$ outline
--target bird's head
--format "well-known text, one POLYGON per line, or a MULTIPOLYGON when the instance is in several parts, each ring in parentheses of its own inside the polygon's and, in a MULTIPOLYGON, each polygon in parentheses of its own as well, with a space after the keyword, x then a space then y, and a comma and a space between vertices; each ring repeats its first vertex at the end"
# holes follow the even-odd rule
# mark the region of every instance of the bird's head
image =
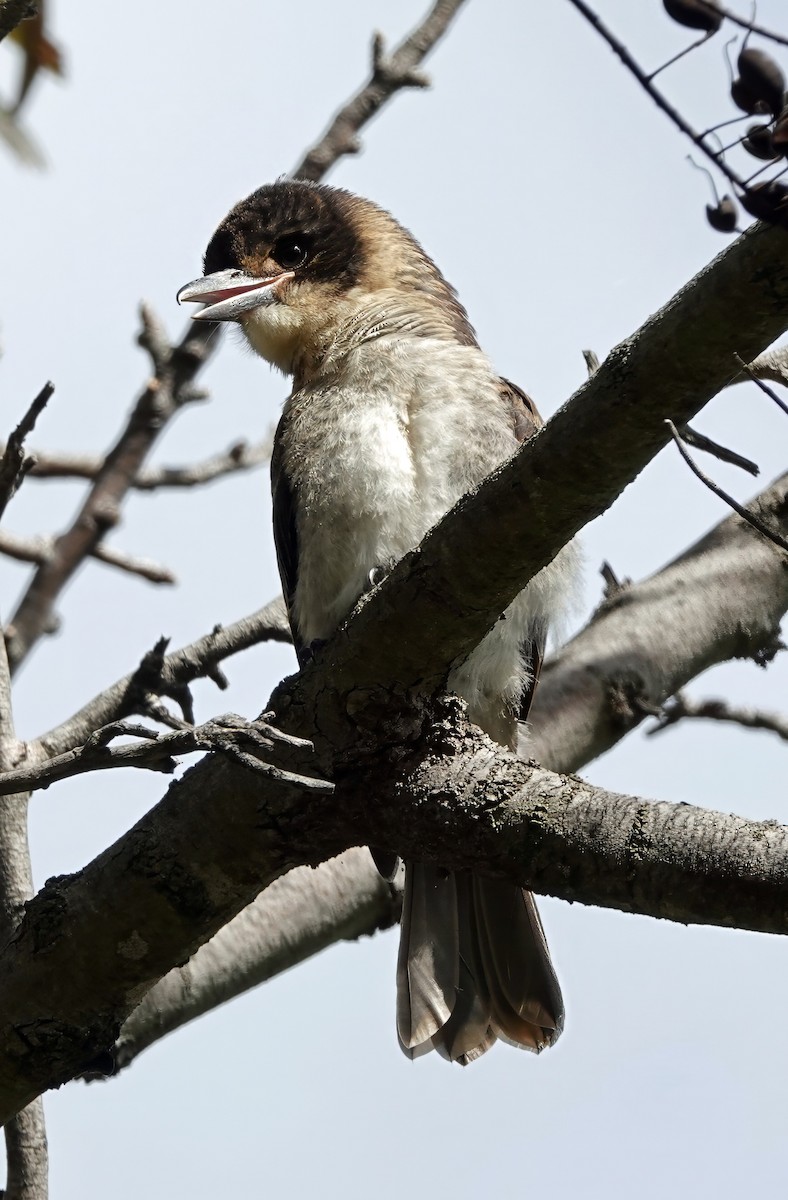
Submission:
POLYGON ((260 188, 230 211, 212 236, 204 256, 204 276, 180 288, 177 300, 205 304, 194 320, 239 322, 253 350, 286 373, 293 373, 303 363, 320 359, 341 328, 364 329, 366 314, 370 330, 384 328, 388 319, 466 344, 475 343, 473 331, 453 290, 413 237, 386 212, 369 201, 339 189, 297 181, 285 180, 260 188))

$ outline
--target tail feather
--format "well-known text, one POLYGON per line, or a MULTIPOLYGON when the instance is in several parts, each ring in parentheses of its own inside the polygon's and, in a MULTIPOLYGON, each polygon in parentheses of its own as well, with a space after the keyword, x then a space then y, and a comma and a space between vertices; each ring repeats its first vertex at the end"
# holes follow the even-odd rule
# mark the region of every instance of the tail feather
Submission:
POLYGON ((530 892, 498 881, 473 877, 474 899, 487 987, 491 996, 495 1030, 501 1038, 537 1052, 556 1041, 563 1028, 564 1012, 561 994, 534 899, 530 892))
POLYGON ((401 1048, 412 1058, 434 1049, 446 1058, 464 1065, 481 1056, 497 1039, 537 1052, 556 1041, 563 1027, 564 1013, 560 990, 532 894, 519 888, 466 873, 454 874, 423 864, 407 864, 398 970, 397 1024, 401 1048))
POLYGON ((406 869, 401 935, 397 969, 397 1025, 400 1044, 407 1055, 415 1057, 431 1048, 431 1039, 448 1021, 455 1006, 459 983, 459 933, 456 876, 439 868, 423 864, 414 864, 406 869))
POLYGON ((493 1024, 493 1012, 480 953, 480 942, 477 926, 477 918, 472 891, 472 877, 465 873, 455 876, 459 935, 459 984, 456 1000, 449 1021, 432 1036, 432 1045, 443 1058, 465 1064, 481 1056, 496 1040, 493 1024))

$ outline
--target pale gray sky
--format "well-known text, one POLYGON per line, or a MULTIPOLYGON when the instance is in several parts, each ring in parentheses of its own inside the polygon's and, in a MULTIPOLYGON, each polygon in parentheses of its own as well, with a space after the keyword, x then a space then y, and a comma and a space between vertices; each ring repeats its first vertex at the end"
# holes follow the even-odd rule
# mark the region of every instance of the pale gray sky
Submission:
MULTIPOLYGON (((72 1084, 47 1097, 54 1197, 78 1200, 299 1196, 474 1200, 482 1196, 605 1199, 768 1194, 784 1190, 788 1052, 786 948, 780 939, 674 925, 545 900, 541 905, 567 1001, 567 1030, 557 1047, 537 1059, 500 1046, 465 1072, 431 1056, 411 1065, 398 1050, 394 1030, 395 934, 335 949, 159 1043, 122 1077, 102 1085, 72 1084)), ((27 116, 50 161, 46 173, 29 172, 0 155, 5 212, 0 299, 4 428, 9 428, 47 377, 58 387, 34 440, 46 448, 102 450, 113 436, 148 370, 135 341, 138 299, 148 298, 174 334, 185 323, 173 300, 177 287, 197 274, 207 238, 233 201, 289 169, 366 72, 370 31, 379 28, 395 41, 423 14, 427 0, 316 2, 141 0, 133 5, 55 5, 52 24, 67 53, 68 80, 40 84, 27 116)), ((703 220, 707 183, 683 162, 687 147, 568 4, 472 0, 428 64, 434 90, 401 95, 364 134, 364 153, 342 164, 330 178, 387 206, 416 234, 459 290, 490 356, 550 414, 584 379, 583 348, 605 354, 726 244, 703 220)), ((89 564, 62 600, 63 633, 38 649, 18 682, 17 719, 21 734, 36 735, 132 666, 162 632, 179 644, 254 609, 278 590, 265 471, 187 494, 134 497, 113 543, 167 562, 181 579, 178 589, 158 590, 89 564)), ((626 792, 784 819, 784 748, 767 736, 698 725, 649 740, 638 734, 585 772, 590 779, 626 792)), ((659 568, 725 513, 668 449, 586 534, 586 615, 598 597, 600 560, 635 578, 659 568)), ((78 869, 159 797, 162 780, 135 775, 80 779, 39 794, 31 807, 35 878, 78 869)), ((228 338, 204 377, 213 399, 180 415, 155 460, 185 462, 262 433, 273 422, 288 385, 228 338)), ((715 400, 698 427, 759 461, 764 482, 785 468, 786 422, 756 391, 740 387, 715 400)), ((230 664, 231 691, 198 687, 199 713, 257 712, 293 659, 286 648, 262 648, 230 664)), ((701 125, 729 115, 720 38, 665 77, 672 96, 701 125)), ((599 0, 599 8, 649 67, 687 42, 656 1, 599 0)), ((8 513, 7 527, 20 533, 57 531, 75 508, 81 488, 28 482, 8 513)), ((785 708, 787 667, 780 662, 764 673, 749 663, 722 668, 691 689, 785 708)), ((8 615, 26 573, 1 562, 3 615, 8 615)), ((753 482, 714 463, 713 474, 745 499, 753 482)), ((781 0, 759 0, 759 20, 785 26, 781 0)), ((0 56, 0 87, 16 68, 6 47, 0 56)))

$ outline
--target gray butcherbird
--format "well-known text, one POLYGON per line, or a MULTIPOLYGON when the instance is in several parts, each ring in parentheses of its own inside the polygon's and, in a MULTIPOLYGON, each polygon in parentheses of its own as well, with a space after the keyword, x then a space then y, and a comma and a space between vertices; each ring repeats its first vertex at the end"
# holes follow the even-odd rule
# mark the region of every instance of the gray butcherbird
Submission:
MULTIPOLYGON (((438 269, 412 236, 379 206, 342 190, 287 179, 261 188, 232 209, 213 234, 204 257, 204 276, 180 289, 179 300, 206 304, 194 319, 238 322, 254 351, 294 379, 275 438, 272 464, 275 538, 280 573, 299 662, 303 663, 311 645, 332 635, 381 568, 387 569, 416 545, 453 504, 509 456, 542 425, 536 408, 523 392, 498 376, 480 349, 464 308, 438 269)), ((448 1059, 468 1064, 499 1038, 537 1052, 555 1041, 564 1025, 561 995, 534 900, 529 891, 467 873, 455 874, 424 864, 408 863, 398 966, 397 1028, 401 1047, 411 1058, 434 1047, 448 1059)), ((447 685, 466 700, 470 718, 503 746, 516 749, 541 664, 548 620, 563 609, 575 575, 575 557, 570 547, 528 585, 466 661, 452 670, 447 685)))

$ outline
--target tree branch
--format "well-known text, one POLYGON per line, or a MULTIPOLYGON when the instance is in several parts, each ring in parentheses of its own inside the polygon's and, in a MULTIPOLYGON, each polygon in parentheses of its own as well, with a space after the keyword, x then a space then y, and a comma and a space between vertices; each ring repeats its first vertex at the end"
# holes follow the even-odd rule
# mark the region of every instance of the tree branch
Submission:
POLYGON ((24 476, 32 464, 32 460, 25 457, 24 446, 25 439, 33 429, 37 419, 54 392, 54 386, 47 382, 33 401, 22 420, 10 436, 0 459, 0 518, 4 513, 6 508, 19 486, 24 476))
MULTIPOLYGON (((782 556, 755 536, 738 517, 729 517, 671 564, 644 583, 615 586, 587 625, 568 646, 547 660, 532 709, 524 755, 533 754, 548 769, 575 770, 619 741, 665 700, 674 680, 687 681, 717 662, 748 654, 761 660, 765 650, 773 649, 782 613, 788 608, 788 578, 782 556)), ((163 1035, 311 954, 313 931, 317 916, 309 900, 302 906, 299 884, 294 883, 289 910, 282 907, 282 893, 269 898, 291 875, 265 891, 227 927, 228 941, 223 929, 182 968, 174 968, 149 994, 124 1025, 116 1048, 116 1064, 121 1067, 163 1035), (284 927, 290 953, 283 958, 275 931, 284 927), (233 970, 231 945, 244 957, 233 970)), ((331 940, 332 919, 339 940, 357 903, 355 930, 371 933, 377 928, 378 911, 368 912, 369 859, 362 856, 354 875, 344 877, 343 904, 335 911, 328 891, 326 908, 320 917, 321 948, 331 940)), ((788 474, 751 503, 788 530, 788 474)), ((323 864, 309 879, 331 864, 323 864)))
MULTIPOLYGON (((271 449, 271 436, 251 445, 244 441, 237 441, 224 452, 212 456, 202 462, 181 466, 167 466, 143 469, 131 480, 131 490, 150 491, 166 488, 188 488, 205 484, 228 475, 251 470, 269 461, 271 449)), ((95 481, 106 461, 102 456, 60 454, 35 450, 29 476, 37 478, 81 479, 95 481)))
POLYGON ((161 652, 145 656, 141 668, 118 681, 93 699, 69 719, 28 745, 28 754, 34 761, 64 753, 84 743, 95 729, 134 714, 147 711, 150 695, 171 697, 190 711, 188 685, 198 678, 212 678, 221 689, 227 686, 218 664, 224 659, 265 641, 290 642, 291 634, 283 600, 278 597, 253 614, 226 627, 217 625, 211 633, 168 655, 161 652))
POLYGON ((429 86, 429 80, 416 69, 446 31, 464 0, 437 0, 424 19, 390 56, 385 56, 383 36, 375 33, 372 44, 372 72, 369 81, 338 112, 320 139, 304 156, 291 173, 294 178, 319 181, 342 156, 358 153, 361 147, 358 135, 362 127, 368 123, 391 97, 404 88, 429 86))
POLYGON ((300 963, 338 940, 355 940, 398 923, 401 910, 401 887, 383 881, 366 849, 356 847, 316 868, 299 867, 277 880, 199 950, 185 966, 175 968, 154 986, 127 1020, 114 1047, 115 1070, 122 1070, 155 1041, 227 1000, 300 963))
POLYGON ((679 692, 672 700, 665 704, 656 724, 646 731, 649 736, 657 734, 685 719, 703 719, 736 724, 745 728, 765 730, 775 733, 780 739, 788 741, 788 716, 745 707, 734 706, 721 699, 693 700, 679 692))
MULTIPOLYGON (((99 543, 89 552, 89 556, 128 573, 133 574, 157 584, 175 584, 176 578, 169 569, 146 558, 133 557, 115 548, 99 543)), ((51 561, 55 553, 55 540, 51 537, 40 536, 24 538, 5 530, 0 530, 0 553, 16 560, 43 565, 51 561)))
POLYGON ((590 518, 603 510, 665 442, 664 415, 684 423, 735 373, 732 345, 751 359, 781 332, 788 318, 788 270, 782 230, 758 227, 739 240, 606 361, 576 396, 506 465, 457 506, 363 603, 346 626, 275 697, 276 724, 314 740, 315 753, 299 767, 297 755, 288 753, 288 769, 334 778, 336 794, 305 804, 302 791, 283 777, 264 781, 224 758, 213 757, 187 772, 137 825, 77 875, 50 882, 28 905, 19 933, 8 948, 0 994, 0 1030, 12 1030, 0 1044, 0 1098, 3 1114, 15 1110, 43 1087, 71 1077, 114 1042, 119 1026, 158 977, 187 958, 271 881, 293 866, 318 863, 361 841, 462 869, 486 870, 551 894, 679 919, 782 931, 786 926, 784 895, 788 832, 776 826, 616 796, 537 770, 495 748, 475 730, 454 724, 451 706, 436 710, 423 696, 440 684, 449 664, 475 644, 526 581, 590 518), (515 518, 528 511, 528 539, 515 518), (380 803, 367 803, 373 787, 380 803))
MULTIPOLYGON (((19 792, 0 798, 0 945, 7 947, 17 931, 24 909, 34 890, 28 839, 28 793, 19 792)), ((47 1200, 48 1154, 42 1099, 30 1097, 30 1103, 19 1111, 7 1114, 4 1131, 7 1155, 7 1180, 4 1195, 8 1200, 47 1200)), ((10 673, 4 642, 0 637, 0 770, 13 769, 21 749, 14 727, 10 673)), ((24 462, 22 444, 38 413, 50 396, 45 387, 9 441, 0 472, 8 464, 3 483, 6 503, 13 493, 23 470, 24 462)))
MULTIPOLYGON (((603 754, 697 675, 712 666, 734 658, 751 658, 763 664, 779 649, 779 626, 788 606, 788 577, 785 555, 756 533, 739 516, 731 515, 654 576, 620 591, 602 603, 587 626, 545 664, 531 714, 528 748, 538 760, 558 771, 573 771, 603 754)), ((785 473, 748 506, 763 519, 788 533, 788 477, 785 473)))
MULTIPOLYGON (((184 404, 195 398, 193 380, 213 350, 211 342, 212 326, 203 327, 191 322, 178 346, 162 348, 160 339, 151 355, 156 373, 142 392, 115 446, 110 452, 69 529, 56 539, 51 559, 39 565, 7 629, 8 656, 12 671, 22 663, 31 649, 51 625, 57 598, 87 555, 92 554, 108 530, 118 522, 122 502, 145 458, 169 422, 184 404)), ((151 353, 153 318, 144 311, 142 340, 151 353)))

